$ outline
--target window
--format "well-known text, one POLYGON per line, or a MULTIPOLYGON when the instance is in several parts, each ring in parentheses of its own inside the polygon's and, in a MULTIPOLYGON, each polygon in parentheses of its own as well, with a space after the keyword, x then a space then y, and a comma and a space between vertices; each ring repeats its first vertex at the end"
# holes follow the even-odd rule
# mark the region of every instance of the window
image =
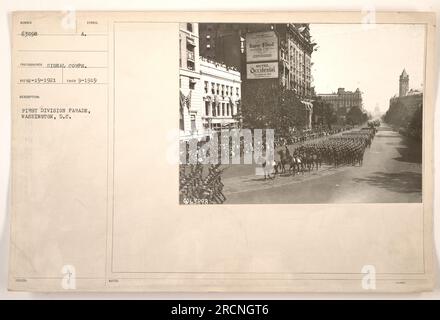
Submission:
MULTIPOLYGON (((182 56, 180 53, 179 58, 179 67, 182 67, 182 56)), ((183 52, 181 50, 182 39, 179 39, 179 52, 183 52)))
POLYGON ((189 81, 189 89, 195 89, 195 86, 196 82, 194 78, 190 78, 189 81))
POLYGON ((217 94, 218 95, 220 91, 220 84, 217 84, 216 92, 217 94))
POLYGON ((224 96, 224 92, 225 86, 223 85, 221 85, 221 95, 224 96))
POLYGON ((236 87, 236 95, 239 96, 239 89, 240 88, 236 87))
POLYGON ((226 86, 226 96, 230 95, 229 94, 229 86, 226 86))
POLYGON ((230 114, 230 106, 228 102, 226 105, 226 111, 228 117, 230 114))
POLYGON ((209 101, 205 101, 205 115, 208 116, 209 116, 209 106, 210 102, 209 101))
POLYGON ((193 27, 192 23, 187 23, 187 27, 186 27, 189 32, 193 32, 193 27))
POLYGON ((215 92, 215 83, 211 82, 211 93, 214 94, 215 92))
POLYGON ((212 115, 214 118, 217 114, 216 106, 214 105, 213 106, 212 111, 212 115))
POLYGON ((195 60, 195 56, 193 51, 188 50, 187 53, 187 59, 193 61, 195 60))
POLYGON ((187 44, 187 60, 191 61, 195 61, 195 57, 194 48, 191 44, 187 44))
POLYGON ((189 60, 187 62, 187 69, 191 70, 195 70, 195 67, 194 62, 193 62, 189 60))
POLYGON ((225 103, 222 103, 222 116, 225 116, 225 103))
POLYGON ((204 84, 204 89, 205 93, 208 93, 208 81, 205 81, 204 84))

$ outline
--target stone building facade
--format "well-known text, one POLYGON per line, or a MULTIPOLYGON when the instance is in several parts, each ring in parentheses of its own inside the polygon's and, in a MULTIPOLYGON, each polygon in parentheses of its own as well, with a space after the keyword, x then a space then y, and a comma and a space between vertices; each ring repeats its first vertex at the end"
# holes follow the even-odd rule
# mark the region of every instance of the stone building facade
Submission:
POLYGON ((404 68, 399 78, 399 97, 401 97, 406 96, 409 91, 409 76, 404 68))
POLYGON ((210 135, 211 130, 219 130, 223 128, 238 128, 238 121, 235 116, 241 97, 241 76, 237 67, 231 67, 217 61, 213 61, 200 56, 199 35, 199 23, 180 23, 179 28, 179 60, 180 120, 179 127, 181 140, 197 139, 202 140, 210 135))
POLYGON ((185 140, 192 138, 202 139, 204 135, 204 128, 202 119, 203 115, 202 89, 202 84, 200 80, 199 40, 197 23, 180 23, 179 28, 179 47, 180 51, 179 62, 179 75, 180 101, 179 119, 180 139, 185 140))
POLYGON ((409 76, 404 68, 399 78, 399 96, 393 96, 390 100, 390 106, 394 104, 399 103, 402 107, 407 108, 410 113, 415 111, 417 107, 422 106, 423 102, 423 94, 421 91, 414 89, 409 89, 409 76))
POLYGON ((339 121, 344 122, 346 118, 346 115, 352 107, 357 107, 363 111, 362 93, 358 88, 354 91, 346 91, 345 88, 338 88, 337 92, 326 94, 317 94, 323 101, 331 105, 333 109, 336 113, 339 121))
POLYGON ((241 97, 241 80, 240 73, 236 68, 229 67, 223 64, 200 56, 200 66, 201 82, 203 85, 203 114, 202 119, 205 131, 225 129, 228 128, 238 128, 238 120, 236 117, 241 97))

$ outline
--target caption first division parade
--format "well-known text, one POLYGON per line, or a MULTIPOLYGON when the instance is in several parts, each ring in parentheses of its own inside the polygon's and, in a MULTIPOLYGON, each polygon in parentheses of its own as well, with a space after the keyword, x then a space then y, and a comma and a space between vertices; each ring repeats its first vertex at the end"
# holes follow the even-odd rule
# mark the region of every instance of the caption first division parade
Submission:
MULTIPOLYGON (((407 60, 397 61, 392 75, 385 62, 369 68, 367 60, 356 70, 350 67, 350 53, 354 59, 357 53, 344 46, 345 40, 340 31, 332 32, 335 28, 300 23, 269 24, 249 23, 180 23, 179 38, 180 133, 179 198, 180 204, 322 203, 354 203, 421 202, 423 83, 411 87, 411 76, 405 68, 407 60), (387 86, 380 85, 386 79, 376 78, 373 89, 367 80, 360 81, 361 75, 374 74, 375 70, 387 75, 387 86)), ((361 26, 346 35, 346 39, 372 35, 361 26)), ((406 31, 396 28, 382 32, 395 40, 406 31)))

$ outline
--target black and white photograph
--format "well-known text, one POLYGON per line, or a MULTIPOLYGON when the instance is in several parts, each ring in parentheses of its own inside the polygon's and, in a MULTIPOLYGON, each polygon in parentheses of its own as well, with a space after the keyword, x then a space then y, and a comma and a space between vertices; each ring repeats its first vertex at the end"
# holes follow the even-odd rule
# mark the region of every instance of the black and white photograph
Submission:
POLYGON ((147 297, 201 297, 202 303, 173 302, 162 308, 164 318, 200 318, 221 315, 241 317, 278 316, 270 305, 251 301, 261 297, 291 299, 402 297, 439 298, 435 238, 440 230, 434 220, 439 203, 435 195, 438 121, 438 30, 436 23, 440 8, 368 7, 308 8, 255 7, 233 10, 192 8, 185 2, 180 10, 108 10, 34 11, 22 6, 11 9, 6 54, 4 96, 10 98, 0 110, 7 111, 9 155, 5 178, 4 217, 1 221, 0 295, 8 298, 52 296, 56 298, 140 295, 147 297), (215 296, 224 301, 214 305, 204 303, 215 296), (244 299, 239 304, 228 299, 244 299))
POLYGON ((422 203, 423 96, 425 73, 425 28, 422 24, 338 23, 179 23, 179 138, 180 142, 179 187, 179 202, 183 205, 214 204, 408 203, 422 203))

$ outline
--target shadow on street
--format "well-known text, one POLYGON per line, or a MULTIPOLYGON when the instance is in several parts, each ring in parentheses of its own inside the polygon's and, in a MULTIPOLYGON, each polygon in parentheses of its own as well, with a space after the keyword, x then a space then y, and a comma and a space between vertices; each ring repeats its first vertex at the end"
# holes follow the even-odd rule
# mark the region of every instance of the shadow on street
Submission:
POLYGON ((418 173, 406 171, 404 172, 394 173, 378 172, 374 172, 372 175, 365 178, 355 178, 354 181, 361 183, 367 183, 373 186, 383 188, 394 192, 403 193, 409 193, 420 192, 422 188, 422 177, 421 173, 418 173))
POLYGON ((399 153, 399 157, 394 158, 394 160, 398 161, 414 163, 418 163, 421 164, 422 162, 422 144, 419 142, 409 138, 404 138, 402 145, 405 147, 397 147, 396 149, 399 153))

